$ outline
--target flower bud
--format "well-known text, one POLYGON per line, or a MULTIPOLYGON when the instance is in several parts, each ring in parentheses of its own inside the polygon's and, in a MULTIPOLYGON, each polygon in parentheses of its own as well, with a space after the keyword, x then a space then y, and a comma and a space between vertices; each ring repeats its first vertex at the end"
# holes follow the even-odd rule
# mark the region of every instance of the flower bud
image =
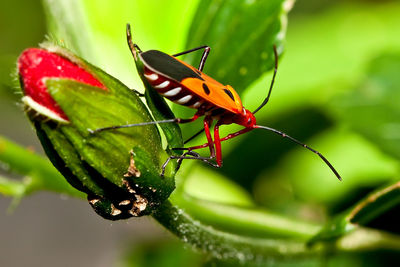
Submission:
POLYGON ((24 51, 18 59, 18 71, 24 96, 22 100, 25 105, 28 116, 32 122, 46 153, 53 164, 75 188, 87 193, 89 202, 98 214, 108 219, 114 220, 149 214, 169 197, 174 188, 173 164, 168 164, 164 178, 160 176, 161 166, 169 156, 163 149, 159 133, 155 125, 142 126, 90 133, 90 129, 152 121, 151 116, 142 102, 133 92, 119 81, 64 49, 53 46, 48 46, 42 49, 31 48, 24 51))

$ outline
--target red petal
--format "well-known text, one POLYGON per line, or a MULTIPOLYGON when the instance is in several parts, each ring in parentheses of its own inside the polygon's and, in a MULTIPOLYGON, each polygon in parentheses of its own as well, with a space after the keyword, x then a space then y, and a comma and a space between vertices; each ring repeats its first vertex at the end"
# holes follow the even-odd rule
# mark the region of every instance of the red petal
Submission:
POLYGON ((57 78, 70 79, 104 89, 106 89, 104 85, 88 72, 74 63, 58 54, 52 53, 43 49, 31 48, 24 51, 20 56, 18 60, 18 68, 20 77, 25 95, 31 97, 34 101, 55 113, 63 119, 68 121, 68 118, 48 92, 45 86, 43 78, 57 78))

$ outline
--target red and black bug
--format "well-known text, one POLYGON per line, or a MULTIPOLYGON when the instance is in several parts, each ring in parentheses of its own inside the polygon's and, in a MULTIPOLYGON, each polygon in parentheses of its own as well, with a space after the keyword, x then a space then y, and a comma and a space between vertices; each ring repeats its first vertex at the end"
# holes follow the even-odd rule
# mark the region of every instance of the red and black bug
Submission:
POLYGON ((273 76, 267 96, 258 108, 252 112, 243 107, 240 97, 230 85, 223 85, 202 72, 205 63, 210 50, 209 46, 202 46, 179 53, 172 56, 156 50, 142 51, 137 44, 132 43, 130 27, 128 23, 127 28, 127 38, 130 49, 135 60, 140 59, 144 65, 144 72, 142 76, 159 94, 175 103, 189 107, 197 110, 193 117, 188 119, 175 118, 175 119, 126 125, 108 127, 95 130, 97 132, 105 130, 172 122, 181 123, 193 122, 204 115, 204 128, 189 140, 204 131, 207 138, 207 143, 201 145, 184 148, 174 148, 178 150, 188 150, 182 156, 170 156, 163 166, 162 175, 168 162, 172 159, 179 159, 178 169, 183 159, 194 159, 201 160, 215 167, 222 167, 221 142, 235 137, 255 129, 262 129, 273 132, 298 144, 318 155, 329 167, 340 181, 341 177, 332 165, 321 153, 280 131, 269 127, 257 125, 254 114, 267 104, 270 98, 277 71, 278 59, 276 48, 274 46, 275 67, 273 76), (204 50, 198 69, 176 58, 181 55, 187 54, 202 49, 204 50), (244 129, 221 138, 219 132, 219 126, 233 123, 241 125, 244 129), (207 147, 210 151, 210 157, 202 157, 193 150, 207 147), (214 120, 217 121, 214 127, 214 139, 211 134, 210 129, 214 120))

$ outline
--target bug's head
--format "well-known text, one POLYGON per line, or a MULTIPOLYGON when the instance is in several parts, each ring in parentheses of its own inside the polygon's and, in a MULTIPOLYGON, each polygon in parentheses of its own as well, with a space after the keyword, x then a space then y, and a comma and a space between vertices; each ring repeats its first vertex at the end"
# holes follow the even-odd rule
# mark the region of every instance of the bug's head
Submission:
POLYGON ((250 111, 244 108, 241 114, 234 117, 233 122, 237 124, 241 125, 248 128, 251 128, 256 125, 256 119, 253 113, 250 111))

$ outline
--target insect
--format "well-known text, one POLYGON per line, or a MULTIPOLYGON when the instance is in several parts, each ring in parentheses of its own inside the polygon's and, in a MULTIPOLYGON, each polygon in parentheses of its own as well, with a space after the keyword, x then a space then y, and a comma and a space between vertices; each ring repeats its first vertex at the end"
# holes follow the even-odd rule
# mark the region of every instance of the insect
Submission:
POLYGON ((158 50, 150 50, 143 52, 138 45, 133 43, 129 24, 127 24, 127 41, 133 56, 135 60, 140 59, 144 65, 144 78, 159 94, 175 103, 189 107, 197 110, 192 118, 184 119, 178 118, 167 120, 115 126, 97 129, 95 132, 106 130, 162 123, 187 123, 192 122, 204 116, 204 128, 189 139, 188 141, 200 134, 204 131, 207 138, 207 143, 201 145, 184 148, 173 148, 177 150, 186 150, 187 152, 179 156, 170 156, 162 167, 162 176, 166 166, 171 159, 178 159, 177 170, 183 159, 192 159, 201 160, 215 167, 222 167, 221 142, 228 140, 255 129, 262 129, 273 132, 298 144, 318 155, 329 167, 340 181, 341 177, 332 165, 322 154, 285 133, 266 126, 257 125, 254 114, 267 104, 270 98, 278 67, 278 56, 276 47, 274 45, 275 66, 272 79, 267 96, 258 108, 252 112, 243 107, 240 97, 230 85, 224 85, 203 73, 203 68, 210 51, 210 46, 201 46, 171 56, 158 50), (180 60, 176 57, 203 49, 200 65, 196 68, 180 60), (233 123, 243 126, 243 129, 221 138, 219 132, 220 126, 233 123), (193 151, 207 146, 210 151, 210 157, 203 157, 193 151), (213 138, 210 131, 213 121, 216 121, 213 138))

